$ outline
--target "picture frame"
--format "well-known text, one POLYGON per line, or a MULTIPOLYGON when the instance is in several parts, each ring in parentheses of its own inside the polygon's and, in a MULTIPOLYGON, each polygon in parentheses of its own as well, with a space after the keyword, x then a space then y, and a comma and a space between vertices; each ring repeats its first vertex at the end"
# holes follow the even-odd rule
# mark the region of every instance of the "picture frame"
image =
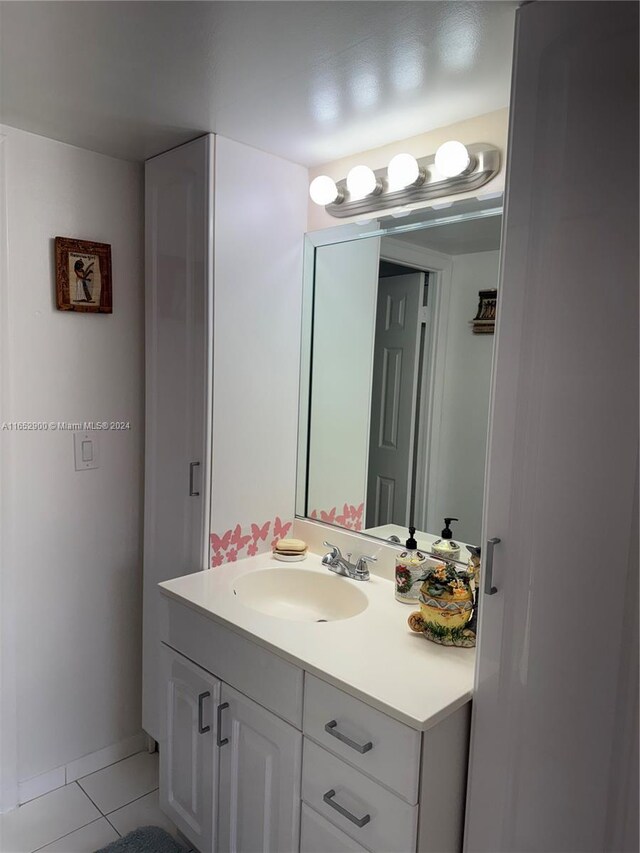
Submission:
POLYGON ((111 248, 109 244, 56 236, 55 244, 56 306, 58 310, 85 313, 112 313, 112 293, 111 248))
POLYGON ((474 319, 470 321, 473 334, 494 334, 495 330, 496 313, 497 305, 497 289, 479 290, 479 299, 477 313, 474 319))

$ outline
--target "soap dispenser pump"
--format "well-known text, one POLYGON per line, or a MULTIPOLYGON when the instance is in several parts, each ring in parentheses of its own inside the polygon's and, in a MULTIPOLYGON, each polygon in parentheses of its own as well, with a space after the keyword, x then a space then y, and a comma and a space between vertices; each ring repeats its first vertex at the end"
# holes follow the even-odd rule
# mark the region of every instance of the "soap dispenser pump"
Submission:
POLYGON ((444 517, 445 526, 441 533, 441 538, 435 541, 432 546, 432 551, 446 558, 453 560, 457 560, 460 555, 460 545, 452 539, 453 533, 450 527, 451 522, 460 520, 458 518, 452 517, 444 517))
POLYGON ((418 550, 417 542, 415 538, 415 527, 409 527, 409 536, 405 544, 406 548, 396 557, 395 578, 395 599, 403 603, 414 604, 419 596, 419 582, 422 581, 426 556, 418 550))

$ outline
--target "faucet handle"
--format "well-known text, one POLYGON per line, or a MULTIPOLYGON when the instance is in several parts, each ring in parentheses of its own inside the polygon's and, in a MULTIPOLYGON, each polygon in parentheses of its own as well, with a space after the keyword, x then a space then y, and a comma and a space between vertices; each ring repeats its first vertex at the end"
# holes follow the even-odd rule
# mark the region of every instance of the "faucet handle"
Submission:
POLYGON ((333 559, 337 558, 342 556, 341 552, 339 548, 328 541, 324 541, 323 544, 324 546, 332 549, 332 553, 331 555, 333 559))
POLYGON ((369 576, 369 570, 367 566, 367 561, 372 563, 377 562, 377 558, 372 556, 365 555, 361 555, 357 560, 355 568, 356 574, 360 575, 369 576))

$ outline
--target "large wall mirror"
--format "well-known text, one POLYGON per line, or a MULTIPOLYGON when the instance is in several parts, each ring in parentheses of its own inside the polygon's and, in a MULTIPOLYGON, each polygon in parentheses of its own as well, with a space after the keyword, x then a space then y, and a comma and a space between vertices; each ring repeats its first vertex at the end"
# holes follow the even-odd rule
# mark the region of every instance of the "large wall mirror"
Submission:
POLYGON ((502 215, 501 198, 463 201, 438 210, 421 211, 402 218, 389 217, 360 226, 348 225, 306 236, 299 450, 296 514, 385 539, 396 537, 404 544, 408 525, 416 527, 419 546, 427 550, 440 535, 446 518, 459 519, 451 524, 455 541, 477 546, 481 539, 485 463, 502 215))

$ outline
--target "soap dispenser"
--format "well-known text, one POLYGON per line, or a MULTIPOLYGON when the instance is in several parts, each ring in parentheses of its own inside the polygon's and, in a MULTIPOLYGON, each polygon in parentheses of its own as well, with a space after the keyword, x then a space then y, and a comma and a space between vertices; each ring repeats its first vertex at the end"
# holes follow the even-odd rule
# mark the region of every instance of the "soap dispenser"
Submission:
POLYGON ((436 540, 432 546, 432 551, 445 558, 451 560, 458 560, 460 553, 460 545, 452 539, 453 534, 450 525, 452 521, 458 521, 459 519, 451 517, 444 517, 445 526, 441 533, 441 539, 436 540))
POLYGON ((403 603, 414 604, 418 598, 420 589, 420 582, 423 578, 426 556, 418 550, 416 541, 414 537, 415 527, 409 527, 409 536, 405 544, 406 550, 402 551, 396 559, 395 576, 395 599, 403 603))

